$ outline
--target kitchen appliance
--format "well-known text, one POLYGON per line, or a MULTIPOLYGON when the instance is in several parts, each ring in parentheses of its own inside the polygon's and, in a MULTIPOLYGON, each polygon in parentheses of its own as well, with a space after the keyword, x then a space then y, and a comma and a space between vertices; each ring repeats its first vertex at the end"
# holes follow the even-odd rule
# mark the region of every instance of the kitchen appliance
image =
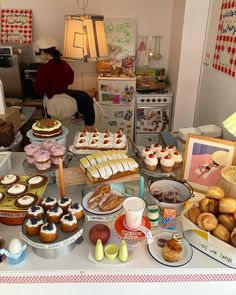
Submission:
POLYGON ((98 93, 99 103, 104 114, 101 116, 100 129, 103 130, 108 129, 112 132, 116 132, 118 128, 124 131, 123 132, 133 140, 134 134, 134 125, 135 103, 135 98, 136 78, 131 77, 131 78, 126 77, 122 78, 116 77, 98 77, 98 93))
POLYGON ((153 143, 162 143, 160 137, 160 133, 166 131, 170 131, 171 121, 171 115, 173 94, 172 90, 168 87, 163 89, 159 89, 154 91, 146 94, 137 92, 136 97, 135 120, 135 142, 137 146, 149 146, 153 143))
POLYGON ((2 80, 4 91, 5 97, 15 97, 22 98, 27 96, 27 83, 24 76, 24 71, 33 60, 33 53, 32 49, 31 44, 7 44, 3 43, 5 44, 0 44, 0 79, 2 80))

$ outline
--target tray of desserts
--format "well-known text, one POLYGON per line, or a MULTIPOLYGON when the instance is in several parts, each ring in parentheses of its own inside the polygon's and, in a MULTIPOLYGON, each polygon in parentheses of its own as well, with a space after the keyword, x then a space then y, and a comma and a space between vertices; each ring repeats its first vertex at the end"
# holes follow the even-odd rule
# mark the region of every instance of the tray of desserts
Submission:
POLYGON ((7 224, 22 224, 23 221, 26 215, 27 210, 31 205, 39 203, 41 198, 48 183, 48 177, 42 175, 20 176, 12 174, 4 175, 0 180, 0 222, 7 224))

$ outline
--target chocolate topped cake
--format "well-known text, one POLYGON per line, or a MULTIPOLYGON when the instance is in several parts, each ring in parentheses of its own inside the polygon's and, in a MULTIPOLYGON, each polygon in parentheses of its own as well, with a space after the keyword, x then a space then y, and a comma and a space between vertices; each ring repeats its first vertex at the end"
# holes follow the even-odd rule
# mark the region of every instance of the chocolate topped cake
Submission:
POLYGON ((9 146, 14 142, 15 136, 14 127, 12 122, 8 122, 4 120, 0 119, 0 148, 1 146, 5 147, 9 146))

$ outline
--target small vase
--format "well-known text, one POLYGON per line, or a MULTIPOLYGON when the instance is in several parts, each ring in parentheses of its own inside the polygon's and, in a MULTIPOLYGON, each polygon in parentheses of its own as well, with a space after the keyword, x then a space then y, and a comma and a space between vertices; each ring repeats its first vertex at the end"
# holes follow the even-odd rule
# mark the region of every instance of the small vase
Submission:
POLYGON ((121 241, 119 253, 119 259, 122 263, 123 262, 127 261, 128 257, 128 250, 126 242, 123 238, 121 241))
POLYGON ((104 252, 103 245, 101 241, 101 239, 98 239, 96 243, 95 252, 95 258, 97 261, 101 261, 104 257, 104 252))

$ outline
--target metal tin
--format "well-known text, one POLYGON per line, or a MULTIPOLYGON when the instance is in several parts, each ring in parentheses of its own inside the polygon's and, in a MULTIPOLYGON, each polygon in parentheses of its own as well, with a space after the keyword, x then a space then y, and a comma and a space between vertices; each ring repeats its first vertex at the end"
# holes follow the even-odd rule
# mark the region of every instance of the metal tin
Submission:
POLYGON ((83 231, 83 227, 82 226, 85 218, 81 218, 83 219, 78 220, 78 227, 76 231, 70 233, 66 233, 60 230, 60 226, 61 225, 57 224, 58 236, 57 240, 55 242, 47 244, 40 241, 38 236, 30 236, 26 234, 25 226, 26 220, 25 221, 22 226, 22 230, 21 237, 24 241, 32 247, 33 252, 37 255, 42 258, 49 259, 56 259, 62 256, 62 255, 66 255, 70 253, 75 246, 78 241, 78 240, 82 235, 83 231))

